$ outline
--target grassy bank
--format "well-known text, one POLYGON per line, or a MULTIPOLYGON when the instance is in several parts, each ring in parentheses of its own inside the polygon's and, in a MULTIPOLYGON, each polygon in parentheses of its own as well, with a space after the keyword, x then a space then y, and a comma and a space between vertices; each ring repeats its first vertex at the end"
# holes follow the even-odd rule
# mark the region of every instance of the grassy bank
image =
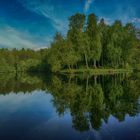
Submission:
POLYGON ((134 71, 131 69, 70 69, 72 70, 66 69, 68 70, 64 70, 60 71, 60 73, 65 74, 80 74, 85 73, 99 75, 113 74, 122 73, 131 73, 134 71))

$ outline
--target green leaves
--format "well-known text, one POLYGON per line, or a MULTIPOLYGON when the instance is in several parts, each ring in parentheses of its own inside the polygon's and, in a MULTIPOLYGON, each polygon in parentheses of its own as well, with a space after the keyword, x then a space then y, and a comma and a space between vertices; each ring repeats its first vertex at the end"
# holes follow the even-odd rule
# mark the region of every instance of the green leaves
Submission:
POLYGON ((88 18, 86 23, 85 16, 85 15, 78 13, 69 18, 69 29, 66 37, 65 38, 59 33, 57 33, 52 44, 52 48, 51 46, 50 51, 51 52, 48 58, 47 57, 48 61, 52 68, 55 67, 55 71, 63 69, 66 69, 86 67, 88 69, 89 67, 93 67, 92 65, 94 64, 94 67, 108 67, 116 67, 114 68, 125 67, 133 63, 132 57, 134 57, 134 51, 132 51, 136 46, 137 40, 135 28, 132 24, 127 23, 124 27, 121 22, 122 21, 116 20, 112 25, 108 26, 102 18, 98 24, 98 19, 95 14, 89 14, 88 18))

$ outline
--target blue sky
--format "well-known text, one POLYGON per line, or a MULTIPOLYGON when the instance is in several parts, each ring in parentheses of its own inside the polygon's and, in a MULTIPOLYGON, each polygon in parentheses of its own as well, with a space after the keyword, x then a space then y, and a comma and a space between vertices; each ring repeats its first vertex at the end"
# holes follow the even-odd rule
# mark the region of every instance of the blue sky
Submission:
POLYGON ((124 23, 128 22, 132 22, 138 27, 140 27, 140 1, 138 0, 82 0, 0 0, 0 48, 4 47, 7 48, 23 48, 21 47, 30 48, 41 48, 48 47, 50 44, 56 31, 59 31, 65 34, 67 30, 68 26, 68 18, 72 15, 77 12, 85 13, 86 15, 93 12, 100 18, 105 18, 106 22, 110 24, 116 19, 120 19, 124 23))

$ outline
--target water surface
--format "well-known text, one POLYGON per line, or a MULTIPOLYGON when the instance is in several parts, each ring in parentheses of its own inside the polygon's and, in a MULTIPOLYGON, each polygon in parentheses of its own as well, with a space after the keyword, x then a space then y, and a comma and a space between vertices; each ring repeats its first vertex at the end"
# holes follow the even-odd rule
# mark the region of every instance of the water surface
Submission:
POLYGON ((16 140, 58 140, 56 139, 65 140, 136 140, 140 140, 140 102, 139 98, 140 92, 140 74, 135 74, 129 75, 122 74, 107 76, 58 76, 54 75, 50 76, 35 75, 19 74, 15 75, 11 74, 7 74, 5 75, 1 74, 0 77, 0 140, 10 140, 8 139, 16 140))

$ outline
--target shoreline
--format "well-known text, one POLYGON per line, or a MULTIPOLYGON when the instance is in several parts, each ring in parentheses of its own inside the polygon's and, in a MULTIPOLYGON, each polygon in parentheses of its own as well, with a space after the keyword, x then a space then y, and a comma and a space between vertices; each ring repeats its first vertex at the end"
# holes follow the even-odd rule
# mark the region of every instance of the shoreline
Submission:
POLYGON ((63 70, 57 73, 64 74, 86 74, 84 73, 90 74, 103 75, 112 74, 127 73, 133 73, 133 69, 108 69, 110 68, 106 69, 100 69, 96 68, 98 69, 74 69, 68 70, 70 69, 63 70))

